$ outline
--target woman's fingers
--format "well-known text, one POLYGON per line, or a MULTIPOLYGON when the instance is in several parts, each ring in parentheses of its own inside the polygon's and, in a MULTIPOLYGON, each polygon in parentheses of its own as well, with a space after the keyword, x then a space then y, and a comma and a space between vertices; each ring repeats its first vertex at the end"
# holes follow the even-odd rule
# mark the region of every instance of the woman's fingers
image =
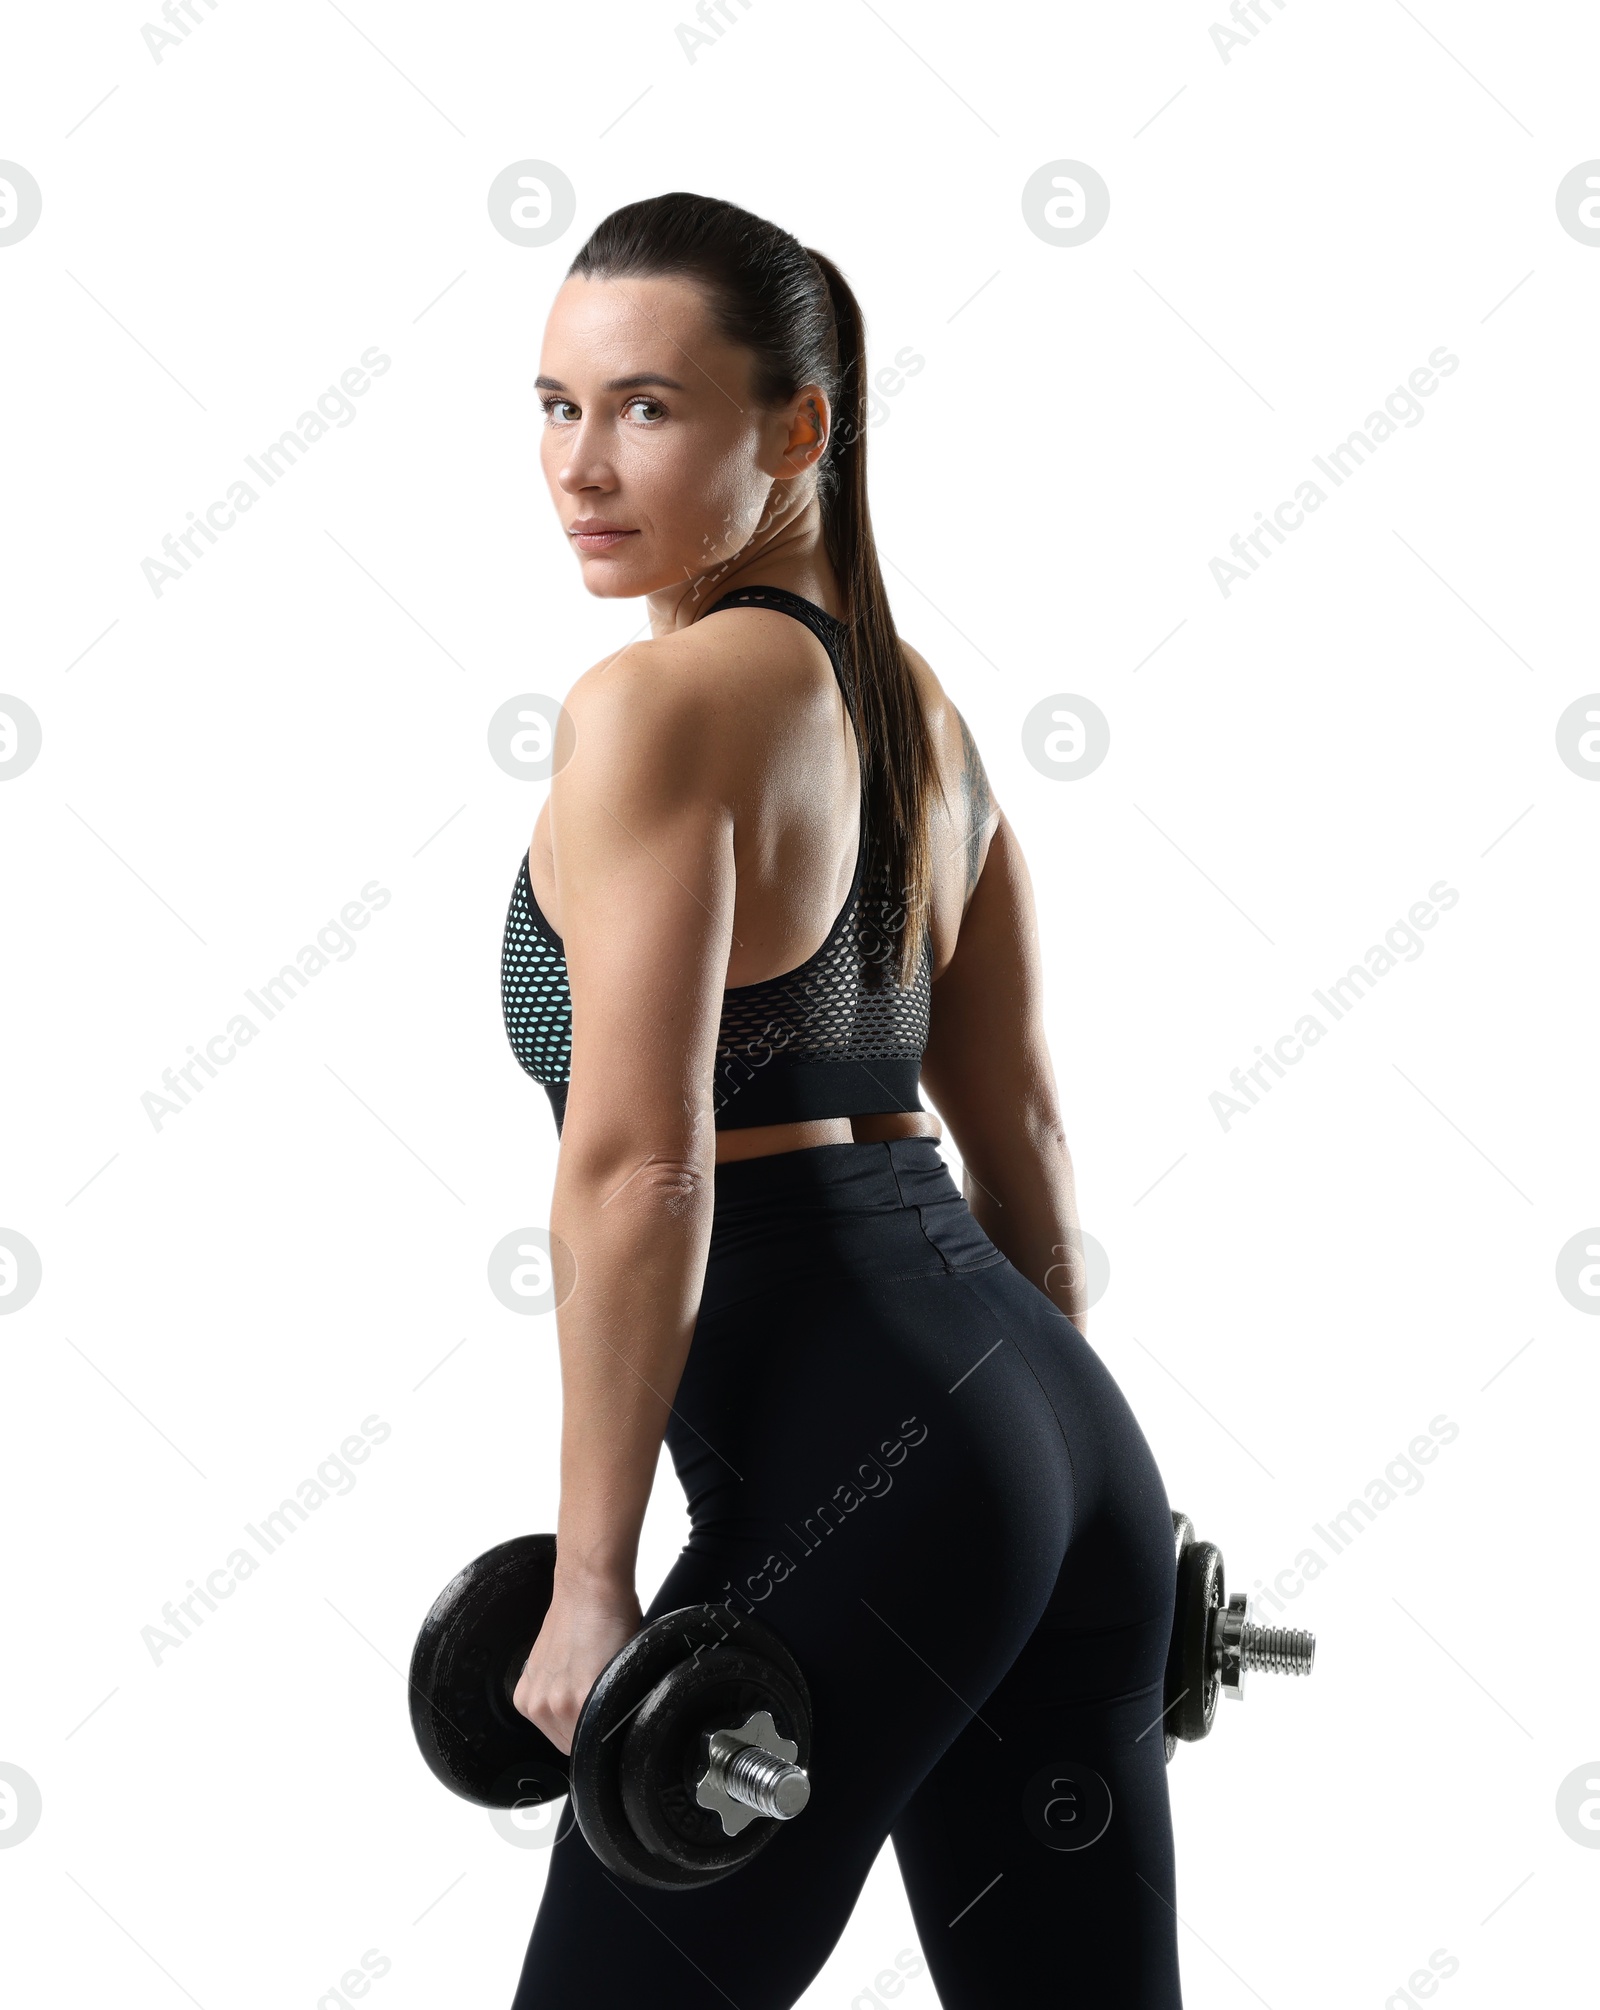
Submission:
POLYGON ((620 1603, 614 1598, 557 1597, 548 1611, 513 1692, 513 1706, 569 1757, 578 1719, 592 1684, 606 1665, 639 1628, 642 1616, 636 1596, 620 1603))

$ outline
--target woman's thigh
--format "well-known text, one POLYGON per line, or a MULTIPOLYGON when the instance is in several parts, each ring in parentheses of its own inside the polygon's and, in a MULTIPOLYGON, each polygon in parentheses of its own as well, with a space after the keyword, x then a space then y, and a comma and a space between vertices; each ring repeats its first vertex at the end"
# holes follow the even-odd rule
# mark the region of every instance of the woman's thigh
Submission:
POLYGON ((893 1842, 924 1954, 944 2010, 985 2010, 994 2003, 1062 2001, 1118 2005, 1120 2010, 1180 2010, 1173 1843, 1161 1717, 1175 1590, 1175 1555, 1169 1505, 1150 1447, 1108 1369, 1074 1326, 1050 1306, 1033 1307, 1026 1283, 1008 1267, 972 1281, 1031 1366, 1067 1431, 1075 1472, 1075 1523, 1056 1583, 1032 1634, 982 1708, 932 1767, 892 1829, 893 1842))
POLYGON ((1041 1634, 1030 1642, 977 1717, 938 1760, 892 1829, 892 1839, 924 1955, 944 2010, 987 2010, 996 2003, 1116 2005, 1118 2010, 1181 2010, 1172 1835, 1163 1753, 1160 1680, 1124 1694, 1064 1702, 1100 1642, 1041 1634))

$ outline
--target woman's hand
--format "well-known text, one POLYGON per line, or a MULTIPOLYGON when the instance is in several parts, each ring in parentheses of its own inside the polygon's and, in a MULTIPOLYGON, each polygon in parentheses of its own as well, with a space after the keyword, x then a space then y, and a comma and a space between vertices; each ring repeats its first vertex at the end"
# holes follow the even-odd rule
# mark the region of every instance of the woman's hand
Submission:
POLYGON ((577 1720, 590 1688, 607 1662, 641 1629, 642 1612, 633 1584, 606 1580, 563 1581, 558 1574, 551 1605, 525 1664, 513 1696, 514 1706, 569 1757, 577 1720))

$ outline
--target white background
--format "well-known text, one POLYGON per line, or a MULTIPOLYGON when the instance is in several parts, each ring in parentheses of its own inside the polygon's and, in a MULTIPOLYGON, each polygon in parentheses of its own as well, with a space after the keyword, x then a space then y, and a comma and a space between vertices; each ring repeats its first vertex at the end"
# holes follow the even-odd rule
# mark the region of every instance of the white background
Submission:
MULTIPOLYGON (((1437 1995, 1452 2007, 1589 2000, 1597 1854, 1562 1833, 1557 1787, 1597 1757, 1591 1496, 1599 1328, 1557 1290, 1557 1251, 1600 1218, 1594 1163, 1595 786, 1557 758, 1556 719, 1600 682, 1592 639, 1597 251, 1560 227, 1556 186, 1600 148, 1593 101, 1600 26, 1587 10, 1290 1, 1224 62, 1201 4, 1085 9, 755 3, 690 63, 671 2, 556 9, 219 3, 157 64, 135 7, 20 8, 7 25, 0 146, 44 191, 39 227, 0 253, 7 690, 40 716, 43 753, 0 792, 8 963, 0 1224, 40 1250, 42 1288, 0 1326, 6 1594, 0 1757, 39 1783, 43 1820, 0 1864, 14 2001, 306 2008, 376 1947, 383 2007, 508 2003, 547 1863, 436 1786, 412 1748, 400 1670, 431 1597, 469 1555, 556 1516, 555 1324, 507 1311, 485 1283, 489 1248, 547 1215, 556 1133, 500 1025, 499 931, 544 785, 511 780, 487 756, 488 718, 519 692, 553 693, 640 627, 641 609, 587 599, 539 475, 534 377, 545 310, 583 236, 614 206, 674 187, 730 197, 838 260, 863 300, 875 369, 908 344, 923 359, 870 434, 874 514, 897 620, 966 713, 1033 868, 1051 1034, 1086 1226, 1111 1266, 1087 1328, 1139 1414, 1169 1487, 1245 1588, 1280 1571, 1437 1416, 1459 1434, 1291 1604, 1320 1641, 1310 1682, 1263 1680, 1172 1766, 1186 2004, 1379 2010, 1437 1948, 1460 1963, 1437 1995), (159 597, 140 565, 374 344, 393 364, 330 435, 159 597), (140 1101, 374 878, 393 900, 258 1040, 157 1130, 140 1101), (158 1666, 140 1635, 370 1415, 391 1433, 335 1497, 158 1666), (1225 597, 1208 568, 1442 344, 1460 366, 1290 540, 1225 597), (1442 878, 1460 894, 1422 943, 1227 1129, 1209 1101, 1442 878), (578 190, 574 226, 547 249, 514 246, 489 225, 489 182, 526 158, 556 162, 578 190), (1110 755, 1092 775, 1047 779, 1023 756, 1021 720, 1054 694, 1089 697, 1110 720, 1110 755), (1111 188, 1107 227, 1075 249, 1042 241, 1022 215, 1027 178, 1063 158, 1091 163, 1111 188)), ((914 1933, 889 1850, 805 2005, 856 2007, 914 1933)), ((663 1465, 639 1571, 646 1602, 685 1533, 681 1497, 663 1465)))

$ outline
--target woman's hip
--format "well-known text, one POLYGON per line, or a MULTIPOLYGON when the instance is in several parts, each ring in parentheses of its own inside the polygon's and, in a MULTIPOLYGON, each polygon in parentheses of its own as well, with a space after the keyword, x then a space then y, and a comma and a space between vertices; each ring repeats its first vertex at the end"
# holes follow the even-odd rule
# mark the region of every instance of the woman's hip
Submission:
POLYGON ((717 1213, 700 1315, 665 1437, 689 1506, 695 1551, 781 1583, 789 1575, 822 1585, 834 1574, 819 1561, 852 1553, 870 1576, 939 1574, 942 1553, 964 1578, 992 1567, 1008 1578, 1009 1599, 1045 1598, 1071 1530, 1072 1463, 1060 1420, 990 1299, 974 1294, 973 1281, 1010 1275, 1044 1315, 1076 1331, 1019 1277, 974 1220, 931 1140, 888 1140, 733 1162, 717 1169, 717 1213))
POLYGON ((978 1225, 932 1139, 848 1143, 730 1163, 717 1169, 717 1205, 701 1313, 666 1435, 700 1549, 758 1571, 808 1564, 850 1530, 873 1526, 885 1568, 902 1568, 910 1554, 960 1556, 963 1576, 987 1561, 1008 1576, 1006 1599, 1061 1612, 1072 1581, 1107 1623, 1139 1617, 1154 1552, 1171 1549, 1169 1508, 1152 1452, 1113 1374, 1057 1306, 1017 1271, 978 1225), (1069 1544, 1077 1550, 1076 1570, 1063 1570, 1069 1544))

